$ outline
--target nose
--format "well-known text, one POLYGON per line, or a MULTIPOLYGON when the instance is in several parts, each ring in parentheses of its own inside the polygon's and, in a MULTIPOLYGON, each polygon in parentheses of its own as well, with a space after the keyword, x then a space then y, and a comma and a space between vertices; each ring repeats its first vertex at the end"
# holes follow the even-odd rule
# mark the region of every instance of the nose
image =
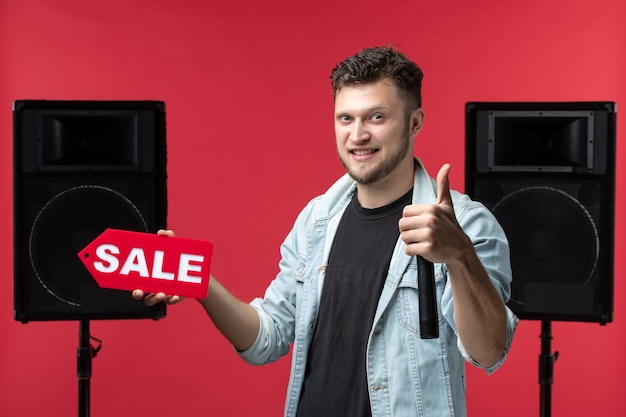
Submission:
POLYGON ((355 119, 351 127, 350 133, 349 140, 353 142, 361 142, 369 139, 369 135, 363 122, 359 119, 355 119))

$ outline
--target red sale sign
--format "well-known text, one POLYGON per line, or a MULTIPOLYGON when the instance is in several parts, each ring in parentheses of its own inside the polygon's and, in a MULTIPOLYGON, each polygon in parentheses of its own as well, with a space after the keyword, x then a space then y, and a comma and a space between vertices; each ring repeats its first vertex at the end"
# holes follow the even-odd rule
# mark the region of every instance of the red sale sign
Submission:
POLYGON ((113 229, 107 229, 81 251, 78 255, 83 263, 100 287, 130 291, 140 289, 147 293, 162 292, 168 294, 201 299, 207 297, 213 246, 213 242, 113 229))

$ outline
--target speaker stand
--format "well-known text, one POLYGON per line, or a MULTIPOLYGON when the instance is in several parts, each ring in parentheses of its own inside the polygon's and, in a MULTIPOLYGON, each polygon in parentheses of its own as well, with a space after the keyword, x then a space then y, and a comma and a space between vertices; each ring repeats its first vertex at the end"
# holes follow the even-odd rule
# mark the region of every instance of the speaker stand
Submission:
POLYGON ((102 346, 101 340, 95 338, 90 335, 90 324, 89 320, 81 320, 79 323, 79 345, 77 353, 77 366, 78 388, 78 413, 79 417, 89 417, 90 413, 90 383, 92 367, 92 358, 96 357, 98 352, 102 346), (93 339, 98 343, 96 347, 92 346, 89 342, 93 339))
POLYGON ((541 354, 539 358, 539 372, 540 394, 540 417, 551 417, 551 389, 553 382, 553 372, 554 366, 559 354, 558 352, 552 353, 551 350, 551 342, 552 338, 551 329, 551 321, 543 319, 541 327, 541 354))

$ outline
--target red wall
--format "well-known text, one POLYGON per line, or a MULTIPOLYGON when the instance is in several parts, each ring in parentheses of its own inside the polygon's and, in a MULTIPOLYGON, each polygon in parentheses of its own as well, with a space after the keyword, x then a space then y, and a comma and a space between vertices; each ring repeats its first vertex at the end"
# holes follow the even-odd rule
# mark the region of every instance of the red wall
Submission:
MULTIPOLYGON (((11 177, 11 103, 16 99, 153 99, 167 102, 169 169, 169 225, 178 235, 215 241, 213 273, 244 300, 260 294, 277 271, 278 247, 302 206, 343 172, 334 148, 329 71, 339 60, 365 46, 394 43, 425 69, 424 99, 427 123, 417 142, 417 151, 432 173, 444 162, 452 162, 451 185, 462 190, 464 174, 464 103, 468 101, 562 101, 609 100, 626 104, 626 4, 620 0, 448 1, 295 1, 93 0, 0 0, 0 191, 2 195, 0 249, 0 416, 65 416, 77 413, 76 355, 78 328, 77 322, 34 322, 24 325, 13 321, 11 177)), ((281 416, 290 360, 256 369, 238 359, 193 300, 169 309, 166 320, 93 321, 91 334, 103 340, 103 348, 93 362, 92 416, 129 415, 138 417, 154 415, 281 416)), ((553 347, 561 353, 554 369, 553 408, 555 416, 622 416, 626 406, 623 347, 626 334, 624 274, 625 270, 624 147, 618 144, 615 286, 615 321, 607 326, 585 323, 553 323, 553 347)), ((525 417, 539 414, 538 356, 540 349, 539 322, 522 321, 506 365, 491 377, 470 368, 468 381, 470 415, 525 417)), ((617 139, 626 128, 619 117, 617 139)))

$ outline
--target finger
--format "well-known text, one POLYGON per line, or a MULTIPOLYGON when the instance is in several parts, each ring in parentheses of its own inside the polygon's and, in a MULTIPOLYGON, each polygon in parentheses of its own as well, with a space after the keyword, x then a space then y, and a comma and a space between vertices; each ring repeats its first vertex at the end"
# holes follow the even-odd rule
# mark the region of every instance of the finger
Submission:
POLYGON ((167 304, 175 304, 182 300, 182 297, 181 297, 177 295, 169 295, 162 292, 156 292, 158 293, 146 295, 146 299, 152 295, 152 299, 153 303, 161 302, 165 302, 167 304))
POLYGON ((177 295, 172 295, 174 296, 168 296, 165 301, 167 305, 168 304, 175 304, 183 300, 183 298, 177 295))
POLYGON ((132 297, 136 300, 141 300, 144 296, 145 295, 143 291, 138 289, 137 289, 132 292, 132 297))
POLYGON ((153 298, 155 302, 159 302, 166 301, 170 296, 162 292, 156 292, 158 293, 154 293, 154 298, 153 298))
POLYGON ((164 236, 175 236, 174 232, 172 230, 166 229, 161 229, 157 231, 157 235, 164 236))
POLYGON ((451 166, 446 163, 441 168, 438 173, 436 181, 437 183, 437 205, 452 205, 452 202, 449 184, 449 173, 451 166))
POLYGON ((147 293, 143 299, 144 303, 148 306, 152 306, 157 303, 163 300, 159 298, 159 294, 164 297, 165 295, 162 293, 149 293, 148 295, 147 293))

